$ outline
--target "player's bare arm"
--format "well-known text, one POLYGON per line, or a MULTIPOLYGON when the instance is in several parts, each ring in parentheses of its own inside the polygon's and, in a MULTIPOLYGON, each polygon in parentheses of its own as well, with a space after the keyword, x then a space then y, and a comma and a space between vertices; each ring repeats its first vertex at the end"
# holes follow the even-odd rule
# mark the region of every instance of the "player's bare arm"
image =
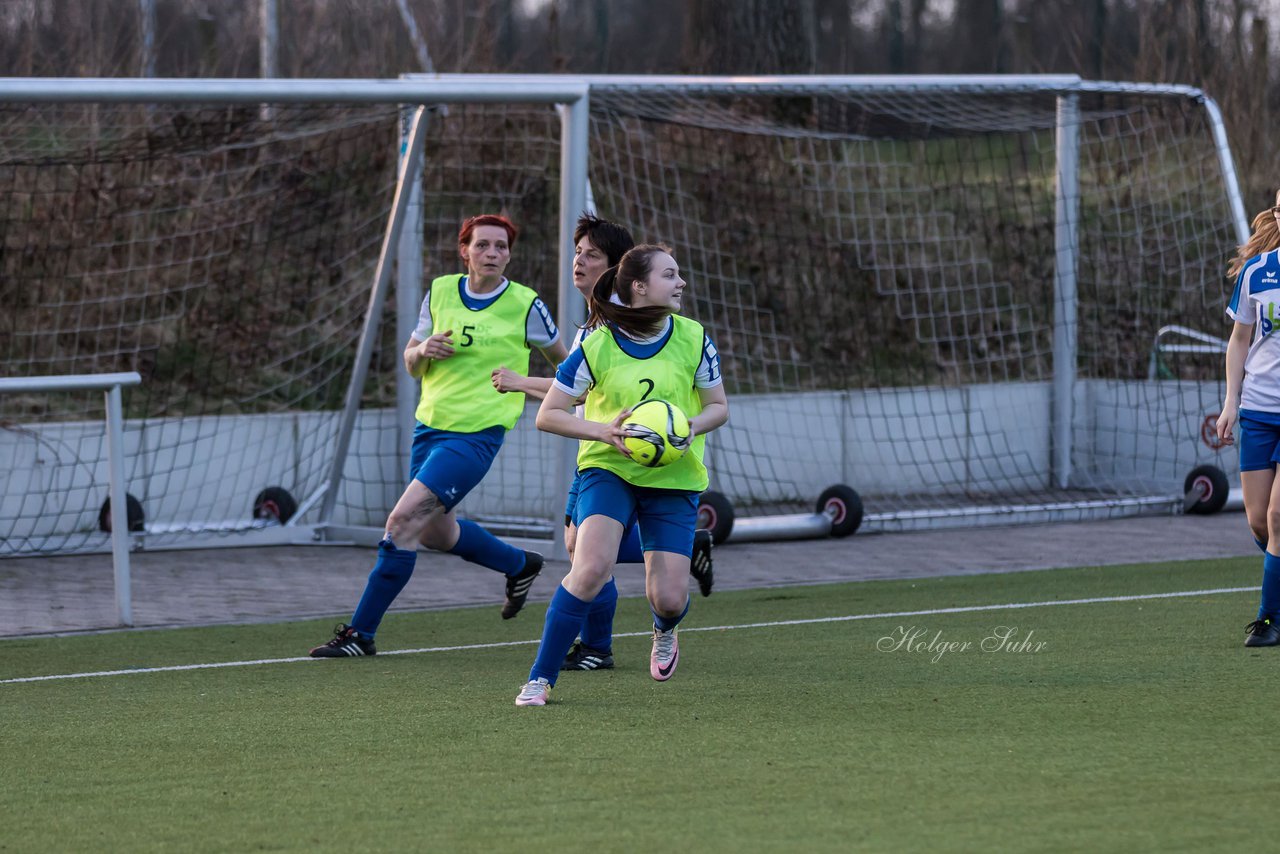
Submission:
POLYGON ((1244 364, 1253 335, 1254 325, 1235 322, 1228 343, 1226 355, 1226 390, 1224 402, 1216 424, 1216 432, 1219 440, 1226 444, 1233 444, 1239 417, 1238 411, 1244 375, 1244 364))
POLYGON ((422 375, 418 372, 419 364, 421 358, 418 353, 418 348, 424 342, 415 336, 411 336, 409 341, 402 354, 403 363, 407 372, 417 380, 422 375))
MULTIPOLYGON (((540 378, 530 377, 511 370, 504 365, 494 370, 491 375, 491 381, 495 389, 501 393, 520 392, 540 400, 544 399, 553 382, 551 378, 540 378)), ((538 348, 542 354, 553 367, 558 366, 568 355, 565 347, 561 340, 557 340, 546 348, 538 348)))
POLYGON ((625 455, 631 456, 624 443, 626 436, 622 423, 631 411, 627 410, 608 423, 590 421, 579 417, 573 412, 575 399, 557 387, 551 387, 539 410, 536 421, 538 429, 570 438, 590 440, 612 445, 625 455))
POLYGON ((529 396, 540 400, 544 399, 553 382, 552 378, 528 377, 511 370, 504 365, 493 371, 491 380, 496 390, 502 393, 521 392, 529 396))
POLYGON ((424 376, 429 367, 431 361, 448 358, 454 354, 451 329, 431 335, 424 342, 412 337, 404 353, 404 361, 406 369, 413 378, 419 379, 424 376))
POLYGON ((562 341, 558 339, 549 346, 539 350, 553 368, 557 367, 568 355, 567 349, 562 341))
POLYGON ((725 424, 728 420, 729 414, 727 398, 723 384, 708 388, 702 388, 698 389, 702 410, 699 414, 690 419, 690 438, 707 433, 725 424))

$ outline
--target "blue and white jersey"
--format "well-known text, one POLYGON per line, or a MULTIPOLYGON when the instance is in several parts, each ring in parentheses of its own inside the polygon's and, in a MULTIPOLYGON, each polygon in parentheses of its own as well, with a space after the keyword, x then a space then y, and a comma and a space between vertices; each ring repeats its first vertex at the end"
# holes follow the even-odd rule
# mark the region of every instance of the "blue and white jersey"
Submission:
POLYGON ((569 351, 572 352, 580 348, 584 339, 594 331, 596 327, 589 328, 583 327, 579 327, 573 339, 569 351))
MULTIPOLYGON (((557 369, 554 386, 576 399, 585 394, 594 381, 580 345, 582 339, 592 331, 588 330, 575 340, 575 347, 557 369)), ((719 354, 708 335, 704 335, 702 356, 693 382, 697 388, 714 388, 722 383, 719 354)), ((631 357, 642 359, 647 358, 659 351, 669 338, 672 330, 672 320, 668 318, 662 331, 656 335, 642 340, 633 340, 620 333, 615 334, 619 345, 631 357)))
MULTIPOLYGON (((540 298, 536 298, 526 320, 526 340, 528 344, 544 350, 554 344, 559 338, 559 331, 545 304, 540 298)), ((507 288, 509 281, 504 277, 500 285, 493 292, 485 294, 476 294, 471 290, 468 277, 463 277, 463 301, 471 308, 480 309, 500 296, 507 288)), ((434 332, 430 310, 430 291, 424 297, 420 311, 419 322, 411 337, 424 342, 434 332)))
POLYGON ((1280 412, 1280 337, 1272 334, 1280 323, 1280 250, 1273 250, 1249 260, 1241 270, 1233 294, 1226 310, 1227 315, 1238 323, 1254 325, 1253 337, 1244 365, 1245 373, 1240 402, 1241 408, 1269 412, 1280 412))
MULTIPOLYGON (((570 350, 570 354, 580 351, 582 343, 586 337, 600 327, 590 327, 592 328, 580 327, 575 335, 570 350)), ((585 405, 581 403, 575 406, 574 412, 579 417, 585 417, 585 405)))

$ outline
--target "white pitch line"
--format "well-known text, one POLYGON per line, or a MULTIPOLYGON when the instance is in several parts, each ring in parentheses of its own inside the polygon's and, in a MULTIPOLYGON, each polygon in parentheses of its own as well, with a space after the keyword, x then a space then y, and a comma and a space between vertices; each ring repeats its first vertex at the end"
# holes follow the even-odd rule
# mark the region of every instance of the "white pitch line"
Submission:
MULTIPOLYGON (((1256 592, 1259 587, 1235 587, 1161 593, 1034 602, 971 606, 896 612, 882 612, 843 616, 681 628, 682 633, 717 631, 816 624, 905 617, 914 617, 1059 606, 1126 602, 1251 592, 1256 592)), ((324 660, 310 657, 290 657, 286 658, 265 659, 62 674, 6 679, 0 680, 0 685, 80 678, 101 677, 290 663, 318 662, 324 660)), ((401 655, 489 649, 538 644, 539 639, 395 650, 379 652, 378 656, 401 655)), ((614 634, 615 638, 650 636, 650 631, 614 634)))

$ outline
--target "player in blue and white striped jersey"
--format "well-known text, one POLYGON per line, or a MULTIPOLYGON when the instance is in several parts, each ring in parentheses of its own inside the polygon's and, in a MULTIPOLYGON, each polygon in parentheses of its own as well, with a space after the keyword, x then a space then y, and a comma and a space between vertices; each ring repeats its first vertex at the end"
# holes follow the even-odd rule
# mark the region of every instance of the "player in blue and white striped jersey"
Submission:
POLYGON ((1280 192, 1276 195, 1276 205, 1255 216, 1252 237, 1238 249, 1228 271, 1237 281, 1225 313, 1234 321, 1226 353, 1226 396, 1216 425, 1218 438, 1225 444, 1234 443, 1238 425, 1241 483, 1247 519, 1257 544, 1264 552, 1261 598, 1257 619, 1246 626, 1246 647, 1280 645, 1280 481, 1276 477, 1276 466, 1280 459, 1280 335, 1275 334, 1280 323, 1280 192))

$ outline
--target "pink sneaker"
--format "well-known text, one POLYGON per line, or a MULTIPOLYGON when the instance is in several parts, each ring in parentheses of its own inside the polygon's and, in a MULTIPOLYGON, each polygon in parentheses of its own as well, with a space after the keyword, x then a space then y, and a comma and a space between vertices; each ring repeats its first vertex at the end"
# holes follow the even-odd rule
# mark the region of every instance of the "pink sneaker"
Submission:
POLYGON ((546 705, 551 688, 550 684, 547 679, 539 677, 538 679, 527 682, 523 687, 515 701, 515 706, 542 706, 546 705))
POLYGON ((679 649, 675 628, 665 632, 655 627, 653 631, 653 644, 651 656, 651 677, 658 681, 666 681, 674 674, 679 658, 679 649))

